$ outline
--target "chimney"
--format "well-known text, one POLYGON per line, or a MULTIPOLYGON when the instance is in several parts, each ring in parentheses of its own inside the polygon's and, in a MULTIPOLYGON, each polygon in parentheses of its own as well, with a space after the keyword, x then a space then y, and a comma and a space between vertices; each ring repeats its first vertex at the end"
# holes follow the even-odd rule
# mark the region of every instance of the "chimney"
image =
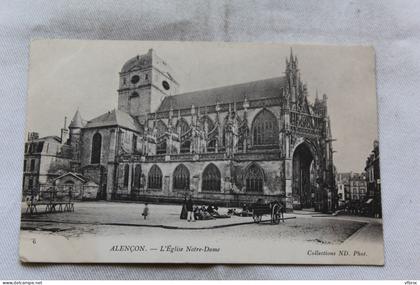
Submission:
POLYGON ((28 135, 28 141, 32 141, 38 139, 39 137, 39 133, 37 132, 29 132, 28 135))
POLYGON ((61 130, 61 143, 63 144, 67 141, 68 137, 67 121, 67 117, 65 115, 64 122, 64 126, 61 130))

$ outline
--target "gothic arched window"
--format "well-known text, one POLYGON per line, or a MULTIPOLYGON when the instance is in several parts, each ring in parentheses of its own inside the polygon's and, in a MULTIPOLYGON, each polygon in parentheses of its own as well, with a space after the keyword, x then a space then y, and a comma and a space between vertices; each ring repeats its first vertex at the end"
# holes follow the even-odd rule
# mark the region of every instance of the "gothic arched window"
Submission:
POLYGON ((174 172, 173 177, 173 189, 179 190, 183 190, 191 188, 190 187, 190 175, 189 171, 186 166, 182 164, 177 166, 174 172))
POLYGON ((168 130, 166 124, 161 120, 159 120, 156 125, 157 134, 157 138, 158 138, 165 134, 168 130))
MULTIPOLYGON (((168 129, 165 123, 161 120, 159 120, 156 125, 156 129, 157 133, 156 135, 157 139, 161 138, 168 130, 168 129)), ((158 142, 157 147, 157 154, 166 154, 167 152, 167 143, 165 139, 160 139, 162 140, 158 142)))
POLYGON ((215 191, 220 192, 221 188, 221 175, 219 169, 213 164, 209 164, 205 169, 202 176, 202 190, 205 191, 215 191))
POLYGON ((138 189, 140 188, 141 180, 141 173, 142 175, 141 165, 139 164, 137 165, 136 165, 134 173, 134 179, 133 184, 134 188, 138 189))
POLYGON ((180 119, 179 119, 176 125, 176 129, 180 136, 184 135, 190 128, 186 120, 182 118, 180 119))
POLYGON ((162 174, 161 170, 157 165, 153 165, 149 171, 148 176, 148 189, 162 189, 162 174))
POLYGON ((190 148, 191 142, 189 141, 185 141, 181 143, 180 153, 181 152, 182 153, 188 153, 190 152, 190 148))
POLYGON ((129 166, 127 163, 124 167, 124 176, 123 185, 124 187, 128 187, 129 181, 129 166))
POLYGON ((259 146, 260 145, 273 145, 278 144, 278 138, 279 130, 277 120, 275 116, 269 111, 264 109, 258 113, 254 120, 252 125, 253 145, 259 146))
POLYGON ((209 116, 205 116, 200 119, 200 125, 202 126, 203 130, 206 130, 208 132, 212 131, 214 127, 214 123, 213 122, 209 116), (207 129, 207 130, 205 129, 206 127, 207 129))
POLYGON ((180 137, 181 142, 180 151, 182 153, 189 153, 190 151, 190 141, 186 141, 185 138, 183 140, 182 136, 186 134, 190 129, 190 128, 187 122, 184 118, 180 118, 182 119, 179 119, 176 125, 176 130, 178 133, 180 137))
POLYGON ((166 140, 163 140, 157 144, 157 148, 156 153, 159 154, 166 154, 167 150, 167 144, 166 140))
POLYGON ((244 148, 244 143, 245 139, 244 136, 240 136, 238 140, 238 150, 243 150, 244 148))
POLYGON ((247 170, 245 176, 246 188, 246 192, 253 192, 262 193, 263 191, 263 187, 264 175, 263 171, 258 165, 254 164, 252 164, 247 170))
POLYGON ((216 139, 211 140, 209 143, 208 141, 207 148, 207 152, 215 152, 216 148, 216 139))
POLYGON ((101 153, 102 138, 100 134, 98 133, 97 133, 93 136, 92 141, 91 160, 91 164, 95 164, 100 163, 101 153))
POLYGON ((138 139, 137 135, 133 134, 132 137, 132 152, 135 153, 137 152, 137 137, 138 139))

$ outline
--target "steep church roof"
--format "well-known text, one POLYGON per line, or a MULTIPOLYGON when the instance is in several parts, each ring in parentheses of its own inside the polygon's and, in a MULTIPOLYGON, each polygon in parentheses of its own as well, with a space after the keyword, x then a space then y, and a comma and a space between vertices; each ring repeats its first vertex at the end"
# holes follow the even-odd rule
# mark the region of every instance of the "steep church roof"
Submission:
POLYGON ((208 106, 215 105, 217 102, 222 103, 242 102, 246 97, 249 100, 277 97, 281 94, 281 89, 286 87, 286 77, 276 77, 274 78, 266 79, 233 85, 226 86, 209 89, 190 92, 172 96, 165 97, 160 106, 157 112, 169 111, 172 105, 173 110, 190 108, 191 105, 198 106, 208 106))
POLYGON ((114 109, 87 122, 86 126, 83 128, 96 128, 103 127, 118 126, 132 130, 137 132, 141 132, 142 128, 140 124, 133 117, 126 113, 120 110, 114 109))
POLYGON ((81 128, 85 125, 85 121, 82 118, 80 114, 79 110, 77 110, 69 126, 67 127, 72 128, 81 128))

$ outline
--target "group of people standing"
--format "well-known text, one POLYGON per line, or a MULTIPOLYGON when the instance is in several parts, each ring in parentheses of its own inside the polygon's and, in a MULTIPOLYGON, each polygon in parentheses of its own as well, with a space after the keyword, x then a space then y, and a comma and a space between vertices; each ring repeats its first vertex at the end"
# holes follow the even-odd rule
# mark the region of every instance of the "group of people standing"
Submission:
POLYGON ((193 221, 193 222, 195 221, 193 213, 194 207, 194 205, 191 196, 189 196, 188 199, 184 198, 184 202, 182 208, 180 219, 186 219, 188 222, 193 221))
MULTIPOLYGON (((189 196, 188 199, 185 196, 180 216, 180 219, 184 219, 188 222, 194 222, 197 220, 206 220, 220 218, 230 218, 231 215, 244 216, 252 216, 252 210, 245 204, 243 205, 242 212, 238 213, 235 209, 229 209, 227 215, 223 215, 219 214, 217 206, 210 204, 208 206, 202 205, 201 207, 195 206, 191 196, 189 196)), ((143 209, 142 215, 145 221, 150 214, 149 210, 148 203, 145 203, 145 207, 143 209)), ((284 222, 285 205, 282 203, 280 203, 280 219, 284 222)), ((262 199, 259 199, 256 204, 262 203, 262 199)))
POLYGON ((218 211, 218 207, 212 204, 205 205, 199 206, 195 206, 193 201, 191 197, 188 197, 188 200, 186 197, 184 200, 180 217, 180 219, 185 219, 189 222, 193 222, 197 220, 206 220, 222 218, 230 218, 230 216, 221 214, 218 211))

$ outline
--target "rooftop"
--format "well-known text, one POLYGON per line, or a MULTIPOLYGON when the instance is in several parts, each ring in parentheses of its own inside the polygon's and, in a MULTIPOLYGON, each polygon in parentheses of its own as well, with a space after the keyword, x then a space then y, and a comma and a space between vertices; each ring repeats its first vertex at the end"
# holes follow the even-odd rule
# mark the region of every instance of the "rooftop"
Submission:
POLYGON ((86 123, 87 122, 83 120, 80 114, 79 110, 77 110, 68 128, 82 128, 86 123))
POLYGON ((249 100, 277 97, 281 94, 282 90, 286 85, 286 77, 277 77, 227 86, 226 86, 209 89, 190 92, 172 96, 165 97, 160 106, 157 112, 169 111, 172 106, 173 110, 191 108, 191 105, 198 106, 208 106, 215 105, 217 102, 224 103, 242 102, 246 98, 249 100))
POLYGON ((130 71, 134 69, 137 69, 149 67, 152 65, 152 50, 150 49, 147 53, 142 55, 138 55, 128 60, 123 66, 120 73, 124 73, 130 71))
POLYGON ((61 138, 57 136, 46 136, 44 137, 38 138, 30 140, 27 141, 29 142, 46 142, 61 143, 61 138))
POLYGON ((114 109, 87 122, 84 128, 95 128, 111 126, 118 126, 138 132, 141 132, 142 128, 140 124, 133 117, 126 113, 120 110, 114 109))

